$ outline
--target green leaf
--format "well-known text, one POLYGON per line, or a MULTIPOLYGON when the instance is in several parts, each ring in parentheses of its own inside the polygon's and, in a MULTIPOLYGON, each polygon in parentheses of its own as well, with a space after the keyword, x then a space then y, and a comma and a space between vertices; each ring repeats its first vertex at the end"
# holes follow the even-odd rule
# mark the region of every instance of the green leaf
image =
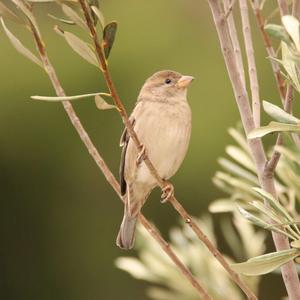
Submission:
POLYGON ((256 170, 253 162, 247 153, 246 153, 238 147, 228 145, 225 150, 227 154, 240 164, 242 165, 248 169, 255 172, 256 170))
POLYGON ((258 193, 261 197, 263 197, 268 204, 280 215, 287 219, 288 221, 292 222, 293 220, 293 219, 289 214, 285 208, 279 203, 279 201, 274 198, 271 194, 260 188, 254 187, 253 190, 258 193))
POLYGON ((104 52, 106 60, 108 58, 114 42, 117 29, 117 22, 113 21, 114 22, 111 22, 104 27, 103 34, 103 42, 102 40, 104 52))
POLYGON ((229 128, 228 133, 229 131, 230 136, 232 136, 235 141, 239 144, 244 151, 248 154, 250 153, 249 148, 249 146, 246 139, 244 134, 241 133, 241 132, 234 128, 229 128))
POLYGON ((238 177, 243 178, 251 182, 252 183, 257 185, 258 184, 258 180, 256 176, 255 176, 251 173, 247 171, 243 168, 236 164, 231 161, 224 158, 220 158, 219 160, 218 158, 218 163, 226 170, 234 175, 235 175, 238 177))
POLYGON ((254 276, 266 274, 271 272, 286 263, 300 255, 300 251, 297 249, 289 249, 286 250, 270 253, 252 258, 243 263, 232 264, 231 267, 237 272, 245 275, 254 276))
POLYGON ((96 107, 100 110, 116 109, 116 106, 114 105, 109 104, 100 96, 102 95, 96 95, 95 97, 95 101, 96 107))
POLYGON ((281 45, 282 53, 282 60, 281 62, 285 69, 292 83, 297 91, 300 92, 300 83, 298 71, 297 67, 297 63, 295 61, 295 56, 288 46, 284 43, 282 41, 281 45))
POLYGON ((110 96, 110 94, 100 92, 98 93, 94 93, 86 94, 71 96, 58 97, 40 96, 31 96, 31 99, 36 100, 49 101, 53 102, 68 101, 82 99, 84 98, 98 96, 96 95, 110 96))
POLYGON ((261 126, 263 127, 256 128, 253 130, 248 134, 248 139, 250 139, 259 138, 271 133, 276 132, 299 132, 300 130, 300 126, 298 125, 287 124, 283 123, 275 122, 271 122, 266 126, 261 126))
POLYGON ((265 101, 263 101, 263 105, 265 112, 277 121, 290 124, 299 124, 300 122, 300 120, 292 115, 284 111, 284 110, 277 106, 269 102, 265 101))
POLYGON ((95 6, 91 6, 91 8, 94 13, 100 22, 102 29, 106 28, 105 27, 105 20, 104 16, 100 10, 95 6))
POLYGON ((9 39, 11 43, 17 51, 23 55, 30 60, 38 65, 43 68, 43 65, 41 61, 28 49, 21 43, 19 39, 14 36, 8 29, 5 24, 3 18, 0 18, 1 19, 1 23, 5 32, 9 39))
POLYGON ((279 39, 289 44, 291 43, 291 41, 287 32, 283 26, 275 24, 266 24, 264 28, 267 33, 271 36, 277 39, 279 39))
POLYGON ((73 9, 68 6, 64 4, 61 5, 63 11, 66 16, 76 24, 80 26, 81 28, 86 29, 87 29, 87 26, 83 20, 73 9))
POLYGON ((290 36, 294 43, 298 51, 300 51, 300 38, 299 25, 299 21, 294 16, 288 15, 286 15, 282 17, 282 22, 286 30, 290 36))
POLYGON ((20 24, 24 24, 24 21, 23 21, 13 12, 6 6, 1 2, 0 3, 0 16, 6 17, 6 18, 10 19, 10 20, 20 24))
POLYGON ((300 249, 300 240, 295 240, 297 241, 292 241, 290 245, 291 245, 291 247, 295 248, 300 249))
POLYGON ((57 17, 51 14, 48 14, 49 17, 55 20, 68 25, 74 25, 76 24, 72 21, 57 17))
POLYGON ((252 214, 241 207, 239 206, 238 208, 242 216, 247 219, 247 220, 260 227, 265 229, 266 228, 268 227, 268 223, 266 222, 262 219, 252 214))
POLYGON ((96 56, 92 49, 88 46, 88 44, 83 41, 75 35, 72 33, 65 31, 60 31, 72 49, 79 55, 84 59, 93 65, 97 67, 99 66, 96 56))
POLYGON ((229 199, 220 199, 213 201, 209 206, 209 208, 208 208, 211 213, 218 213, 231 212, 235 210, 236 210, 237 206, 235 202, 233 200, 229 199))

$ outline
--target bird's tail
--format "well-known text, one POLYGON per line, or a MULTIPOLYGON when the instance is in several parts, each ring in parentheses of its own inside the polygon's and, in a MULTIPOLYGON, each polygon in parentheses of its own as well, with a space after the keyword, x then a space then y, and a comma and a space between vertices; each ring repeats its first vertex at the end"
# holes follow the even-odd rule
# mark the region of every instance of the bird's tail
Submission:
POLYGON ((136 185, 127 185, 127 192, 125 196, 124 214, 123 218, 117 238, 116 243, 120 248, 125 249, 129 249, 133 248, 135 237, 136 226, 137 220, 140 210, 148 196, 151 189, 147 190, 142 186, 136 185))
POLYGON ((124 215, 117 238, 116 242, 119 247, 126 250, 128 249, 132 249, 134 244, 136 227, 137 217, 138 216, 130 216, 130 215, 126 213, 126 208, 124 214, 124 215))

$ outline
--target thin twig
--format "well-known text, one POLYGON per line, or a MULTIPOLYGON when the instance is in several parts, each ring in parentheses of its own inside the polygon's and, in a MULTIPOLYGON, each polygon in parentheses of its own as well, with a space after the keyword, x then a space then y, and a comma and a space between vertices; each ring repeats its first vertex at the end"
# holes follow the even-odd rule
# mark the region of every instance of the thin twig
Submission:
POLYGON ((234 4, 235 4, 236 0, 232 0, 227 6, 225 9, 224 17, 227 19, 230 14, 232 13, 234 4))
MULTIPOLYGON (((124 106, 118 94, 112 79, 100 44, 94 24, 89 13, 88 6, 86 0, 79 0, 86 22, 91 34, 94 44, 97 57, 106 83, 114 102, 117 107, 123 122, 130 136, 138 149, 143 148, 128 118, 128 116, 124 106)), ((246 284, 241 280, 239 276, 231 267, 219 251, 210 241, 197 224, 173 195, 168 200, 184 220, 191 228, 225 269, 240 288, 242 289, 249 299, 256 299, 256 297, 246 284)), ((163 189, 166 185, 166 182, 160 176, 147 155, 144 155, 143 159, 150 172, 156 180, 159 186, 163 189)))
POLYGON ((271 63, 271 65, 278 89, 282 104, 284 104, 285 94, 286 93, 285 88, 285 82, 281 74, 279 63, 273 58, 276 58, 276 54, 274 49, 272 46, 271 41, 269 37, 264 28, 265 24, 265 21, 260 8, 259 1, 257 0, 252 0, 252 6, 256 19, 259 28, 262 36, 265 47, 271 63))
MULTIPOLYGON (((276 144, 275 144, 273 152, 270 159, 267 163, 265 168, 265 172, 268 173, 274 174, 276 168, 278 163, 281 156, 280 152, 276 150, 276 147, 281 146, 283 143, 283 138, 282 134, 279 133, 277 137, 276 144)), ((293 88, 290 84, 287 89, 287 90, 285 98, 284 110, 289 113, 290 113, 292 109, 292 105, 294 94, 294 90, 293 88)))
MULTIPOLYGON (((235 55, 239 66, 241 79, 244 85, 246 85, 245 78, 245 74, 243 64, 243 60, 239 42, 236 28, 233 14, 231 13, 228 17, 224 16, 226 18, 228 25, 230 35, 235 55)), ((229 10, 232 4, 229 0, 224 0, 224 11, 229 10)))
MULTIPOLYGON (((239 109, 244 129, 247 134, 255 128, 254 122, 251 111, 247 92, 241 80, 240 71, 236 60, 231 42, 228 26, 218 0, 207 0, 211 9, 220 42, 220 44, 229 76, 231 81, 235 96, 236 101, 239 109)), ((261 140, 260 139, 248 140, 250 150, 257 169, 257 174, 262 188, 277 198, 273 176, 268 176, 264 172, 264 167, 266 163, 266 158, 261 140)), ((289 262, 282 267, 282 273, 285 285, 290 299, 295 300, 300 300, 300 288, 298 276, 295 266, 293 262, 289 262)), ((281 234, 277 234, 273 233, 272 236, 277 250, 289 249, 289 243, 287 238, 281 234)))
MULTIPOLYGON (((113 174, 96 148, 88 135, 76 113, 72 105, 69 101, 64 101, 62 104, 70 120, 90 154, 109 183, 118 195, 122 201, 124 201, 122 196, 121 196, 119 183, 118 183, 113 174)), ((181 261, 170 246, 169 243, 164 240, 156 228, 140 213, 139 218, 141 223, 152 237, 155 239, 163 250, 170 258, 196 290, 200 297, 206 300, 213 300, 206 291, 195 278, 188 268, 181 261)), ((66 95, 57 76, 56 72, 49 59, 46 50, 45 45, 32 23, 29 20, 32 33, 45 70, 56 92, 57 96, 64 97, 66 95)))
POLYGON ((300 17, 300 0, 293 0, 292 13, 292 15, 296 17, 298 20, 300 17))
POLYGON ((261 106, 259 92, 259 87, 255 60, 253 43, 252 40, 250 22, 249 23, 248 7, 247 0, 240 0, 240 7, 243 30, 244 42, 245 46, 248 65, 248 70, 250 83, 250 87, 252 96, 252 110, 255 126, 259 128, 260 124, 261 106))
POLYGON ((289 13, 289 9, 288 4, 286 0, 277 0, 280 13, 281 17, 285 15, 288 15, 289 13))

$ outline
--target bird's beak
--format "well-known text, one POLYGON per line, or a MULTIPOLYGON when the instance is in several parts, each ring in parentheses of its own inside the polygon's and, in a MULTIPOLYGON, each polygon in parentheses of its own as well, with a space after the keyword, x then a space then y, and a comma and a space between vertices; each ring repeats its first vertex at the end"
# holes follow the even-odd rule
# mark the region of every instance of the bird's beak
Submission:
POLYGON ((187 76, 185 75, 181 77, 178 81, 176 85, 179 88, 184 88, 188 87, 191 82, 193 81, 194 77, 190 76, 187 76))

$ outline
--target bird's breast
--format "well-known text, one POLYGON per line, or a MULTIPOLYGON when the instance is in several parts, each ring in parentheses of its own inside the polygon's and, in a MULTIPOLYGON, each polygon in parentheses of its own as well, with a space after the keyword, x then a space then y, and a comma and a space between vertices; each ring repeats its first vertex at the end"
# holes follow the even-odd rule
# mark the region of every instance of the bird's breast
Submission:
MULTIPOLYGON (((191 128, 191 112, 186 100, 182 103, 169 104, 163 103, 145 103, 139 117, 136 121, 135 129, 138 136, 147 149, 147 154, 162 178, 167 179, 174 175, 180 166, 186 154, 190 138, 191 128)), ((152 177, 144 163, 138 168, 138 171, 136 179, 139 181, 149 181, 149 177, 152 177)))

